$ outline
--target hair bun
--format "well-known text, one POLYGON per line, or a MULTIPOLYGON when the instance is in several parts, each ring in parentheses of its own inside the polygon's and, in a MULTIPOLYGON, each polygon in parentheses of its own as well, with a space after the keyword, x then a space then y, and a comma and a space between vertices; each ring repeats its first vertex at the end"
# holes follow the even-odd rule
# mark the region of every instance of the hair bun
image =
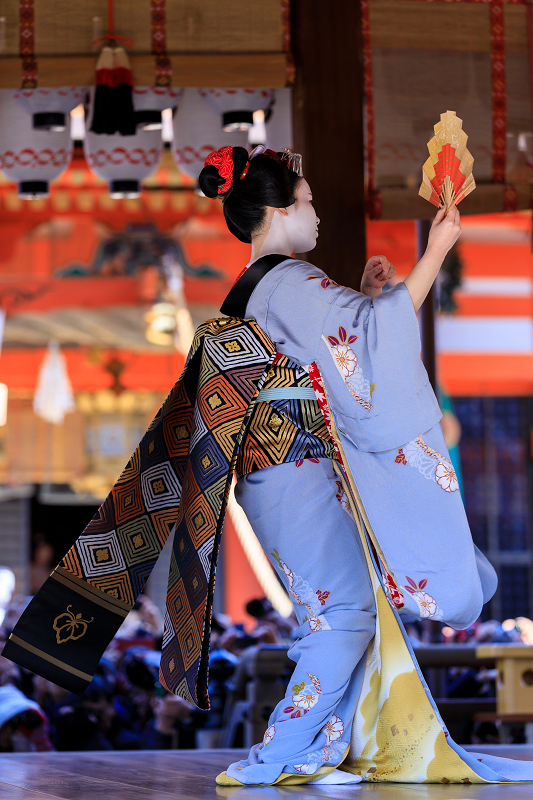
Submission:
POLYGON ((220 185, 224 184, 225 178, 221 177, 216 167, 209 165, 202 169, 199 176, 198 181, 199 186, 204 195, 209 198, 216 198, 219 194, 218 190, 220 185))
POLYGON ((217 151, 212 152, 206 159, 199 177, 199 185, 202 191, 207 197, 214 198, 218 196, 224 196, 234 187, 234 183, 242 176, 248 163, 248 151, 242 147, 232 147, 228 145, 221 148, 217 151))

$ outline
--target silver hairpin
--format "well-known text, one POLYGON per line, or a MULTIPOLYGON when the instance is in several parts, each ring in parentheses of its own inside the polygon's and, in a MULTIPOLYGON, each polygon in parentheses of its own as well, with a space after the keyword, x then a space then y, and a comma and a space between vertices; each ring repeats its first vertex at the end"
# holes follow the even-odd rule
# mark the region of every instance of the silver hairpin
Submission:
POLYGON ((281 159, 286 162, 288 167, 293 171, 300 177, 303 177, 302 158, 300 154, 292 152, 289 148, 283 148, 282 153, 281 159))

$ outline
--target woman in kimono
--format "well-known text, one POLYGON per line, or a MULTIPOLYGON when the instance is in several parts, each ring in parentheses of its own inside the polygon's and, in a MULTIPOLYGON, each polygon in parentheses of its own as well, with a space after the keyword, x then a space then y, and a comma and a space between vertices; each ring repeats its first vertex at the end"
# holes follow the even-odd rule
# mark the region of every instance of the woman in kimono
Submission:
POLYGON ((458 208, 439 209, 431 227, 426 251, 407 278, 384 293, 381 288, 396 272, 385 256, 372 257, 366 265, 359 292, 336 284, 314 265, 291 257, 292 252, 308 252, 315 247, 319 225, 309 184, 295 169, 296 154, 225 147, 208 157, 199 179, 204 195, 221 198, 228 229, 242 241, 251 243, 251 260, 225 299, 221 310, 230 316, 254 318, 279 351, 259 397, 238 458, 236 497, 294 603, 299 622, 298 637, 288 654, 297 663, 285 696, 272 713, 263 742, 252 747, 246 759, 230 765, 216 780, 224 785, 356 782, 360 780, 432 781, 525 780, 533 777, 502 769, 499 758, 480 776, 484 765, 450 741, 405 639, 399 614, 440 620, 459 630, 473 623, 497 587, 494 570, 473 543, 440 425, 441 413, 420 358, 420 342, 416 314, 461 230, 458 208), (379 733, 368 734, 369 707, 378 692, 376 681, 384 680, 386 643, 395 649, 387 669, 398 670, 403 657, 408 665, 395 690, 402 702, 411 696, 413 674, 421 704, 426 703, 429 749, 420 745, 422 723, 405 707, 405 722, 386 723, 389 739, 384 745, 379 733), (381 644, 377 645, 376 605, 381 603, 381 644), (437 755, 442 749, 448 772, 441 776, 437 755), (422 763, 408 764, 416 747, 422 763), (450 766, 449 751, 457 761, 455 774, 450 766), (373 658, 382 662, 372 673, 373 658))

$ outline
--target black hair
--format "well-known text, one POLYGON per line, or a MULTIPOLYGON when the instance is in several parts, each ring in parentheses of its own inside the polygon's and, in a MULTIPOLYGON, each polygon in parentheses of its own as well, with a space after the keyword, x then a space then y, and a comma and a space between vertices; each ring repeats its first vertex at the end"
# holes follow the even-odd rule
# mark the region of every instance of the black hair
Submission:
POLYGON ((242 147, 232 147, 233 167, 232 185, 228 191, 219 195, 218 188, 227 181, 212 164, 203 168, 199 177, 199 187, 206 196, 212 198, 221 197, 223 201, 223 212, 230 232, 243 242, 250 243, 254 233, 260 229, 264 221, 267 207, 284 208, 295 203, 295 192, 301 178, 278 157, 267 152, 256 156, 250 161, 248 171, 241 181, 241 176, 248 161, 248 151, 242 147))

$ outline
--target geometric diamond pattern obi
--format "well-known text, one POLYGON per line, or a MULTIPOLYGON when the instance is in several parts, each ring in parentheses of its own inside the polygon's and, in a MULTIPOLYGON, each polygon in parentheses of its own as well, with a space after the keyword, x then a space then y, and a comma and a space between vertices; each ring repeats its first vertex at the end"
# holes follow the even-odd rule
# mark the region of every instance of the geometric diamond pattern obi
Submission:
MULTIPOLYGON (((335 449, 319 405, 316 399, 277 399, 266 401, 259 401, 255 403, 237 458, 236 471, 239 477, 268 466, 291 462, 299 462, 306 458, 336 458, 335 449)), ((278 353, 267 375, 263 389, 286 389, 295 387, 312 389, 313 385, 307 371, 286 356, 278 353)))
POLYGON ((208 710, 207 678, 210 630, 216 566, 224 514, 238 451, 258 394, 275 355, 275 346, 254 321, 230 317, 210 320, 198 328, 184 370, 98 512, 26 608, 4 648, 2 655, 74 692, 81 694, 90 682, 103 653, 144 586, 169 535, 174 532, 167 597, 160 680, 168 690, 208 710))

